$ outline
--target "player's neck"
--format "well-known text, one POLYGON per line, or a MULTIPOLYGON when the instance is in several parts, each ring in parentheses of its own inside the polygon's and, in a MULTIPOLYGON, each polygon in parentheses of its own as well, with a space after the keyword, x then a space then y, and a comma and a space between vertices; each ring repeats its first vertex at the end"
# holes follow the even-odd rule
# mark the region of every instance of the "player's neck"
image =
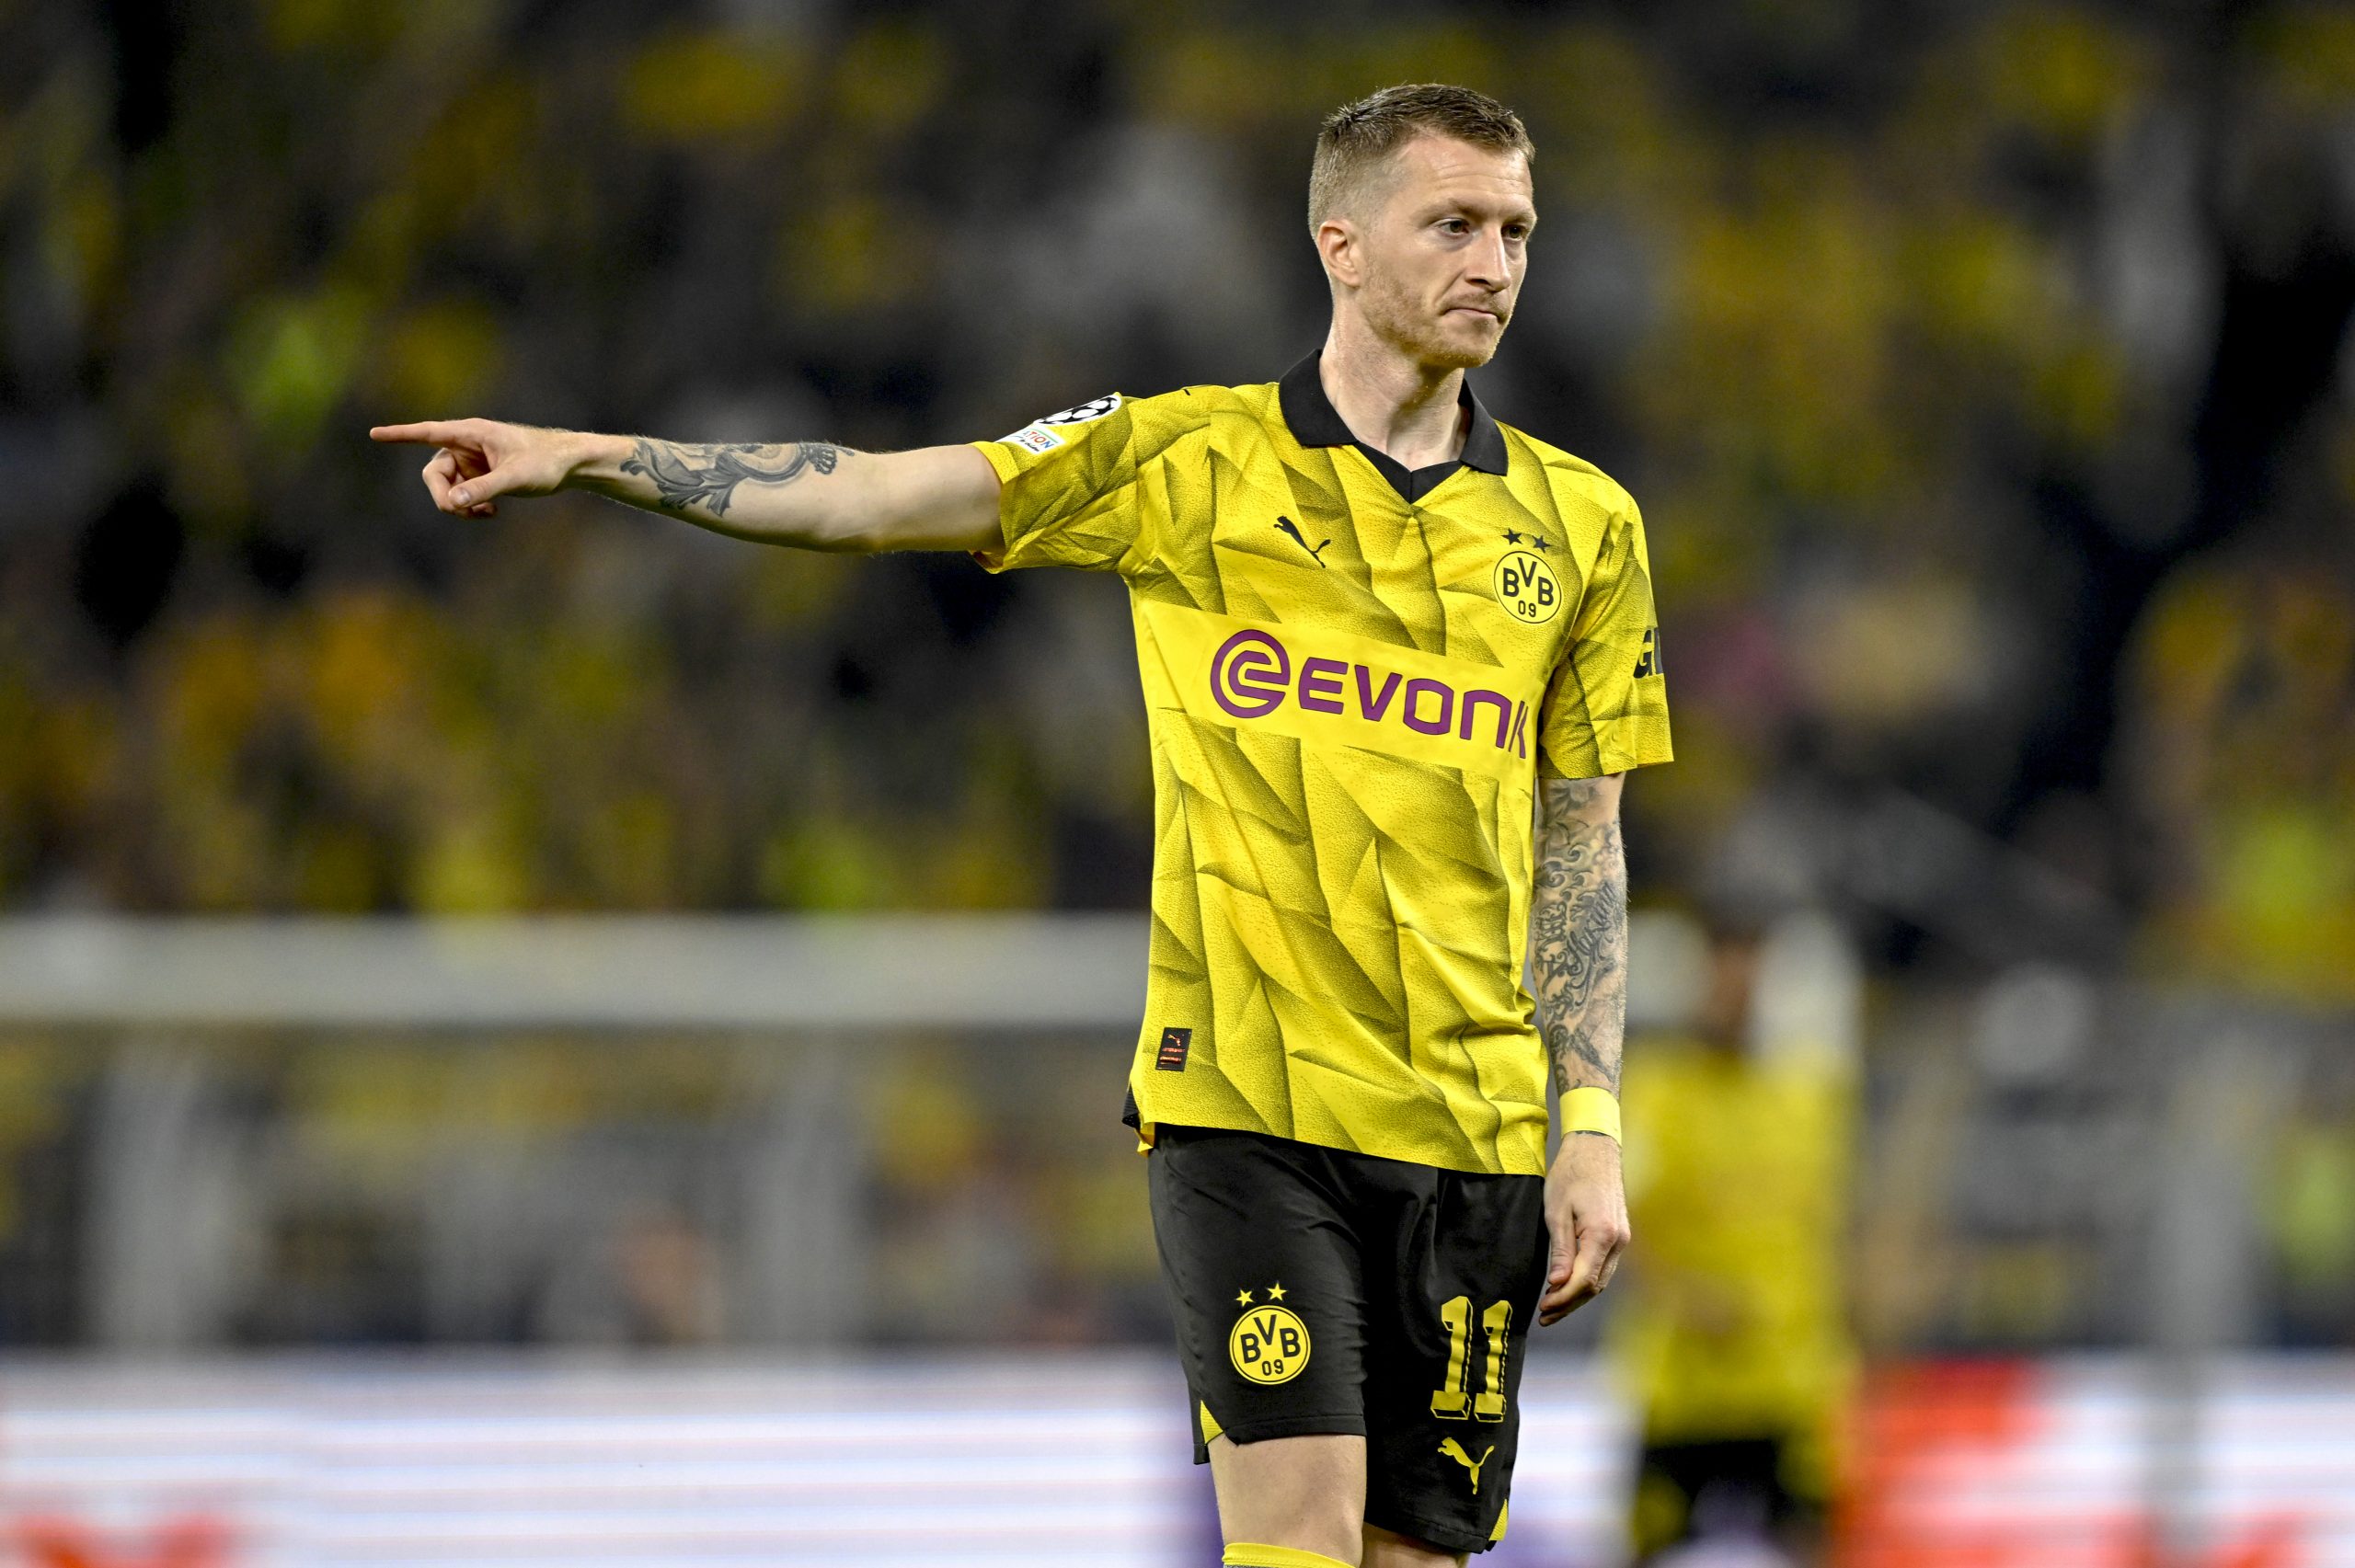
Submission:
POLYGON ((1337 316, 1320 356, 1319 377, 1332 406, 1357 439, 1412 471, 1461 457, 1469 422, 1460 405, 1463 371, 1418 365, 1343 316, 1337 316))

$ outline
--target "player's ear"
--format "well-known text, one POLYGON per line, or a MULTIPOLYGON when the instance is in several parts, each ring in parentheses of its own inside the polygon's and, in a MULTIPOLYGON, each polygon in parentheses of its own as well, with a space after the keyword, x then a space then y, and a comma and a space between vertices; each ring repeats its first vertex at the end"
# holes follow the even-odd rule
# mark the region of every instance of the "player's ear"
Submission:
POLYGON ((1353 289, 1361 285, 1363 274, 1361 249, 1362 237, 1354 223, 1338 213, 1326 218, 1317 227, 1315 240, 1326 270, 1336 282, 1353 289))

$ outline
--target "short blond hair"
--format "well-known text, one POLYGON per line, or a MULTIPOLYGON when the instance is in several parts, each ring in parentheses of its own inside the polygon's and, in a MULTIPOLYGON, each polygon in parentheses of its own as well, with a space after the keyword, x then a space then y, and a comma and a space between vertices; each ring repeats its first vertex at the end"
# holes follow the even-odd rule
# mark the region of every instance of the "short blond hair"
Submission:
POLYGON ((1534 163, 1534 146, 1520 117, 1501 103, 1475 90, 1445 84, 1406 84, 1384 88, 1331 112, 1323 121, 1316 143, 1309 186, 1308 222, 1313 235, 1327 218, 1361 199, 1394 153, 1419 135, 1442 136, 1496 151, 1514 151, 1534 163))

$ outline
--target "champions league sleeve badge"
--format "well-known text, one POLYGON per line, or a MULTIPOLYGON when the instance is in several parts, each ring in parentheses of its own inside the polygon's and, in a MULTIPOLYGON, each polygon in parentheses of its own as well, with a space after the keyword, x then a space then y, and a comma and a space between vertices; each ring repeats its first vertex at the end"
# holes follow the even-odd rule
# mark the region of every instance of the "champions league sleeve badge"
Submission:
POLYGON ((1113 392, 1035 420, 1019 430, 999 439, 1040 455, 1064 444, 1066 440, 1055 428, 1082 424, 1099 419, 1114 412, 1122 404, 1120 395, 1113 392))
POLYGON ((1086 423, 1109 415, 1120 406, 1121 398, 1118 392, 1095 398, 1035 421, 1040 426, 1061 426, 1086 423))

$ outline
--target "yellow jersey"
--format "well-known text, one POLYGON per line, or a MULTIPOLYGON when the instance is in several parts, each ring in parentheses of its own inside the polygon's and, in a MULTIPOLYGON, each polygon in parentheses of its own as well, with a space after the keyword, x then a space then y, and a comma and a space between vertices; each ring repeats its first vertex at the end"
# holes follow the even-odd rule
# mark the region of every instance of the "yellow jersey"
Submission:
POLYGON ((1235 1128, 1449 1169, 1540 1175, 1545 1167, 1547 1066, 1522 977, 1529 917, 1535 775, 1591 777, 1670 759, 1668 718, 1642 519, 1628 494, 1593 466, 1493 419, 1465 387, 1470 424, 1461 461, 1411 473, 1356 441, 1325 395, 1314 356, 1276 383, 1095 399, 978 446, 1000 475, 1002 544, 978 555, 992 571, 1040 565, 1117 571, 1129 585, 1154 760, 1155 833, 1147 1009, 1131 1073, 1132 1119, 1148 1144, 1158 1123, 1235 1128))
POLYGON ((1777 1436, 1786 1439, 1785 1482, 1818 1497, 1828 1495, 1836 1470, 1837 1425, 1856 1377, 1857 1356, 1844 1314, 1844 1256, 1857 1087, 1852 1071, 1814 1056, 1768 1061, 1667 1037, 1631 1051, 1625 1077, 1626 1187, 1638 1248, 1625 1287, 1632 1297, 1606 1321, 1606 1341, 1641 1410, 1648 1441, 1684 1442, 1777 1436))

